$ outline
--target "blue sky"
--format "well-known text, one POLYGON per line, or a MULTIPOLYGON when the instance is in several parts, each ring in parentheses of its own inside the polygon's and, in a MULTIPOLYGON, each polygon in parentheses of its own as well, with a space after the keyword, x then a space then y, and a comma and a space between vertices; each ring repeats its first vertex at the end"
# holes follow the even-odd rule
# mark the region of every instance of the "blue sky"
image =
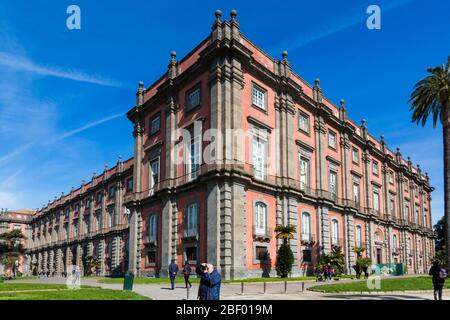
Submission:
POLYGON ((450 4, 438 0, 358 1, 322 1, 284 1, 274 5, 273 1, 192 1, 186 2, 65 0, 53 1, 35 0, 31 2, 2 0, 0 7, 0 207, 15 208, 36 208, 73 187, 78 187, 82 179, 88 180, 94 171, 100 173, 106 164, 113 167, 119 154, 126 158, 133 156, 132 126, 123 114, 133 106, 138 81, 142 79, 147 86, 167 70, 171 50, 176 50, 179 58, 187 53, 210 32, 215 10, 220 7, 226 20, 232 8, 236 8, 241 29, 250 39, 277 59, 285 49, 289 52, 289 59, 297 73, 310 82, 319 77, 326 96, 336 103, 344 97, 351 118, 357 122, 364 118, 372 134, 378 138, 383 133, 390 148, 400 147, 403 155, 411 157, 414 164, 419 163, 429 174, 436 189, 432 196, 434 221, 443 214, 442 142, 441 128, 418 127, 409 121, 408 98, 415 82, 425 75, 425 68, 445 62, 450 51, 448 15, 450 4), (366 29, 366 8, 371 4, 380 5, 382 12, 382 30, 366 29), (66 8, 75 3, 81 8, 81 30, 68 30, 66 26, 66 8))

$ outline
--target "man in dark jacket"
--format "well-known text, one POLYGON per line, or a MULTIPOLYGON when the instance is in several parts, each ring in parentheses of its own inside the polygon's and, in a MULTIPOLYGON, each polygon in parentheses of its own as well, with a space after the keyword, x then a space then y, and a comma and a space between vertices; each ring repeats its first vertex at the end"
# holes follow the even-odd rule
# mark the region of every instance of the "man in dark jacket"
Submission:
POLYGON ((206 263, 204 263, 197 266, 196 271, 197 275, 200 276, 200 281, 198 293, 198 299, 201 300, 211 300, 211 279, 207 269, 208 269, 206 263))
POLYGON ((442 267, 438 260, 433 261, 433 265, 430 269, 429 273, 432 277, 432 281, 434 289, 434 299, 437 300, 442 300, 442 292, 445 281, 447 274, 446 270, 442 267))
POLYGON ((220 300, 221 277, 221 276, 217 269, 210 265, 208 270, 213 270, 210 272, 211 286, 211 300, 220 300))
POLYGON ((175 278, 179 270, 178 265, 176 264, 174 259, 173 259, 170 264, 169 267, 169 275, 171 283, 171 289, 174 290, 174 288, 175 278))
POLYGON ((183 276, 184 274, 185 284, 185 285, 187 289, 189 284, 189 287, 192 287, 192 285, 190 281, 189 280, 190 275, 192 270, 191 271, 191 267, 188 261, 185 261, 185 263, 183 267, 183 276))

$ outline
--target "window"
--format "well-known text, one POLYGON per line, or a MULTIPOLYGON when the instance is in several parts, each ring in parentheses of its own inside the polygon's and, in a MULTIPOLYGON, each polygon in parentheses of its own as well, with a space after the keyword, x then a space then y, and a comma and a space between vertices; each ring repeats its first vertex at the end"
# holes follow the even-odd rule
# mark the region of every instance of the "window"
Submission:
POLYGON ((332 222, 332 228, 331 232, 332 240, 331 238, 332 245, 339 245, 339 222, 335 219, 333 219, 332 222))
POLYGON ((113 227, 114 223, 114 209, 113 207, 108 210, 108 227, 111 228, 113 227))
POLYGON ((156 133, 160 131, 161 122, 161 118, 160 114, 159 114, 151 118, 149 127, 150 127, 149 131, 150 135, 156 134, 156 133))
POLYGON ((198 208, 196 203, 192 203, 194 204, 190 204, 187 208, 187 213, 186 218, 187 216, 186 227, 186 236, 189 237, 196 236, 197 234, 197 222, 198 208))
POLYGON ((21 228, 22 230, 21 225, 17 225, 16 223, 13 227, 13 230, 21 230, 21 228))
POLYGON ((192 139, 188 142, 187 146, 186 163, 186 172, 188 180, 192 180, 197 178, 200 165, 201 142, 200 135, 193 135, 191 132, 192 139))
POLYGON ((425 226, 426 228, 427 224, 427 216, 425 213, 423 216, 423 226, 425 226))
POLYGON ((361 248, 362 246, 362 227, 359 225, 357 225, 356 228, 356 242, 355 244, 357 248, 361 248))
POLYGON ((68 208, 66 208, 65 213, 65 218, 68 219, 70 214, 70 209, 68 208))
POLYGON ((393 245, 393 251, 395 251, 397 249, 398 245, 397 238, 396 234, 394 234, 392 239, 393 245))
POLYGON ((150 161, 149 169, 149 190, 150 190, 152 194, 155 186, 159 181, 159 158, 157 158, 150 161))
POLYGON ((301 228, 301 240, 304 241, 308 241, 308 242, 312 240, 311 237, 311 218, 309 213, 305 212, 302 213, 301 228))
POLYGON ((332 131, 328 131, 328 146, 334 149, 338 148, 337 147, 337 142, 336 133, 335 133, 332 131))
POLYGON ((360 204, 360 187, 359 183, 353 182, 353 200, 355 203, 355 205, 359 206, 360 204))
POLYGON ((391 170, 389 173, 389 183, 392 185, 394 185, 394 174, 391 170))
POLYGON ((419 223, 419 209, 417 208, 416 207, 414 219, 414 223, 419 223))
POLYGON ((308 263, 312 262, 312 254, 310 249, 304 249, 306 250, 302 250, 302 260, 304 263, 308 263))
POLYGON ((259 260, 260 263, 267 262, 268 262, 269 258, 269 254, 268 250, 266 246, 256 246, 255 248, 255 252, 256 260, 259 260))
POLYGON ((309 180, 310 180, 309 177, 310 166, 309 159, 307 159, 303 157, 300 156, 300 162, 299 166, 300 170, 300 185, 301 189, 302 189, 309 186, 310 185, 309 180))
POLYGON ((254 210, 255 210, 254 215, 254 233, 257 235, 265 235, 266 233, 267 221, 267 207, 264 203, 260 202, 256 202, 254 210))
POLYGON ((409 184, 408 180, 405 180, 404 187, 406 193, 410 192, 409 191, 409 184))
POLYGON ((98 231, 102 229, 102 220, 101 211, 99 210, 98 209, 95 216, 96 218, 96 231, 98 231))
POLYGON ((79 213, 80 209, 80 205, 78 204, 76 204, 74 210, 75 213, 79 213))
POLYGON ((380 211, 380 197, 379 190, 380 189, 373 187, 373 209, 378 212, 380 211))
POLYGON ((266 168, 267 140, 263 137, 259 135, 254 135, 252 142, 252 157, 253 165, 255 173, 254 174, 256 178, 260 179, 264 179, 266 174, 266 168))
POLYGON ((266 91, 261 88, 253 84, 252 91, 252 104, 257 107, 261 109, 266 110, 266 91))
POLYGON ((126 188, 127 192, 131 192, 133 189, 133 178, 131 178, 127 180, 126 188))
POLYGON ((90 232, 90 223, 89 216, 86 216, 84 219, 84 232, 86 233, 90 232))
POLYGON ((115 192, 116 190, 114 186, 110 186, 112 187, 109 187, 108 194, 109 199, 113 198, 115 196, 115 192))
POLYGON ((310 131, 310 119, 308 115, 302 112, 299 112, 299 129, 304 132, 307 133, 311 132, 310 131))
POLYGON ((187 93, 186 100, 186 111, 188 112, 197 107, 200 106, 201 102, 201 95, 200 86, 197 87, 191 90, 187 93))
POLYGON ((337 175, 336 171, 332 170, 330 170, 329 173, 329 192, 330 192, 332 196, 336 197, 337 195, 337 175))
POLYGON ((76 237, 78 236, 78 224, 79 223, 75 222, 73 224, 73 236, 76 237))
POLYGON ((149 221, 149 241, 152 242, 156 241, 157 232, 156 215, 154 214, 150 216, 149 221))
POLYGON ((355 148, 353 148, 352 151, 352 162, 356 164, 360 163, 359 162, 359 150, 355 148))
POLYGON ((96 202, 97 204, 101 202, 103 197, 102 192, 98 192, 96 195, 96 202))
POLYGON ((372 172, 374 175, 378 175, 379 173, 378 162, 376 161, 372 161, 372 172))
POLYGON ((409 206, 409 204, 405 204, 405 218, 409 220, 410 222, 411 220, 409 206))
POLYGON ((197 247, 186 247, 186 260, 190 262, 196 262, 197 260, 197 247))
POLYGON ((152 250, 151 250, 147 252, 147 263, 152 264, 156 263, 156 251, 152 250))
POLYGON ((90 206, 91 202, 89 198, 88 198, 86 199, 85 200, 85 208, 88 208, 86 209, 90 208, 90 206))
POLYGON ((390 198, 390 212, 392 216, 395 216, 395 201, 394 196, 391 195, 390 198))

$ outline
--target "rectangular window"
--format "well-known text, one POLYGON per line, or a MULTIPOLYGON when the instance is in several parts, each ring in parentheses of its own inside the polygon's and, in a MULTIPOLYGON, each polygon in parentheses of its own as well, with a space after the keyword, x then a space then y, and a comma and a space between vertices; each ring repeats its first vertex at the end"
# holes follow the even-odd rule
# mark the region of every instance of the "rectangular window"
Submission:
POLYGON ((96 202, 97 204, 101 202, 103 197, 102 192, 98 192, 96 195, 96 202))
POLYGON ((252 91, 252 104, 257 107, 261 109, 266 110, 266 91, 261 88, 253 84, 252 91))
POLYGON ((353 148, 352 151, 352 162, 356 164, 359 164, 359 150, 355 148, 353 148))
POLYGON ((102 217, 101 212, 99 209, 96 214, 96 231, 100 231, 102 228, 102 217))
POLYGON ((337 196, 337 173, 334 171, 329 171, 329 191, 333 196, 337 196))
POLYGON ((188 142, 187 147, 187 152, 186 157, 187 155, 186 164, 186 173, 188 180, 192 180, 197 178, 200 165, 201 142, 200 135, 196 135, 188 142))
POLYGON ((357 226, 356 229, 356 247, 361 248, 362 246, 362 228, 361 226, 357 226))
POLYGON ((188 92, 186 98, 186 111, 188 111, 188 112, 197 107, 201 104, 201 94, 200 87, 198 87, 188 92))
POLYGON ((150 120, 150 135, 156 134, 156 133, 160 131, 161 121, 161 117, 158 113, 158 115, 154 117, 150 120))
POLYGON ((266 246, 256 246, 255 248, 255 252, 256 260, 259 260, 259 262, 267 262, 269 257, 269 253, 266 246))
POLYGON ((116 190, 114 186, 110 186, 112 187, 109 187, 108 194, 109 199, 111 199, 115 196, 115 192, 116 190))
POLYGON ((90 232, 90 228, 89 217, 86 217, 84 220, 84 232, 86 233, 90 232))
POLYGON ((303 157, 300 156, 300 165, 299 163, 300 171, 300 186, 302 189, 306 187, 309 187, 309 174, 310 168, 309 159, 307 159, 303 157))
POLYGON ((299 129, 304 132, 307 133, 311 132, 310 131, 310 123, 309 116, 306 114, 302 112, 299 112, 299 129))
POLYGON ((302 251, 302 258, 303 262, 308 263, 312 262, 312 256, 311 251, 310 249, 306 249, 302 251))
POLYGON ((197 247, 186 247, 186 260, 190 262, 196 262, 197 260, 197 247))
POLYGON ((133 178, 131 178, 127 180, 126 188, 127 192, 131 192, 133 189, 133 178))
POLYGON ((252 142, 252 157, 253 165, 255 173, 255 177, 259 179, 264 179, 266 174, 266 143, 268 142, 260 137, 255 137, 254 135, 252 142))
POLYGON ((393 196, 391 196, 390 203, 390 212, 392 216, 395 216, 395 201, 393 196))
POLYGON ((91 201, 89 200, 91 199, 85 199, 85 208, 88 209, 90 208, 91 201))
POLYGON ((80 205, 78 204, 76 204, 74 210, 75 213, 79 213, 80 209, 80 205))
POLYGON ((353 185, 353 200, 358 207, 360 204, 360 186, 359 184, 354 182, 353 185))
POLYGON ((410 213, 409 204, 406 204, 405 207, 405 218, 409 220, 410 222, 411 220, 410 213))
POLYGON ((113 227, 114 223, 114 208, 110 208, 108 211, 108 227, 111 228, 113 227))
POLYGON ((389 183, 392 185, 394 185, 394 174, 391 170, 389 173, 389 183))
POLYGON ((337 147, 337 138, 336 133, 332 131, 328 131, 328 146, 334 149, 338 148, 337 147))
POLYGON ((156 241, 157 231, 156 216, 155 214, 151 216, 150 215, 149 222, 149 241, 152 242, 156 241))
POLYGON ((147 261, 149 264, 153 264, 156 263, 156 251, 148 251, 147 254, 147 261))
POLYGON ((186 230, 187 234, 186 235, 187 237, 196 236, 197 234, 197 214, 198 216, 197 204, 192 204, 187 207, 187 217, 186 230))
POLYGON ((378 188, 374 188, 373 191, 373 209, 378 212, 379 212, 380 208, 380 197, 378 188))
POLYGON ((77 222, 74 222, 73 225, 73 236, 76 237, 78 236, 78 226, 77 222))
POLYGON ((379 174, 379 170, 378 163, 377 161, 373 161, 372 164, 372 171, 374 175, 378 175, 379 174))
POLYGON ((155 185, 159 182, 159 157, 150 161, 149 170, 150 168, 149 177, 149 190, 151 193, 152 194, 154 190, 155 185))

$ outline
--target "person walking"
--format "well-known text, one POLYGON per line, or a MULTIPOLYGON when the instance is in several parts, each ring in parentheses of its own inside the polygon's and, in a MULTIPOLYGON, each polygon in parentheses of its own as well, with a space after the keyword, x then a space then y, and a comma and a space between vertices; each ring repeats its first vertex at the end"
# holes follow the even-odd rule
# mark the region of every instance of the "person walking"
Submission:
POLYGON ((323 267, 323 279, 325 282, 328 278, 328 264, 325 264, 323 267))
POLYGON ((432 277, 432 281, 434 290, 434 300, 442 300, 442 292, 446 277, 447 277, 447 273, 446 269, 442 266, 438 260, 434 260, 432 266, 429 271, 429 275, 433 276, 432 277))
POLYGON ((196 271, 197 275, 200 276, 200 282, 198 292, 198 299, 201 300, 211 300, 211 278, 209 273, 208 272, 206 263, 204 263, 197 266, 196 271))
POLYGON ((190 265, 187 260, 185 263, 183 267, 183 273, 185 282, 185 286, 187 289, 189 284, 189 287, 192 287, 192 285, 190 281, 189 280, 190 275, 192 270, 190 265))
POLYGON ((333 266, 329 263, 328 264, 328 269, 329 281, 332 281, 332 277, 333 277, 334 270, 333 266))
POLYGON ((217 269, 212 265, 208 265, 208 270, 210 274, 211 295, 211 300, 220 300, 221 279, 221 276, 217 269))
POLYGON ((175 278, 179 270, 178 266, 175 261, 173 258, 169 266, 169 274, 171 285, 171 290, 174 290, 175 280, 175 278))

